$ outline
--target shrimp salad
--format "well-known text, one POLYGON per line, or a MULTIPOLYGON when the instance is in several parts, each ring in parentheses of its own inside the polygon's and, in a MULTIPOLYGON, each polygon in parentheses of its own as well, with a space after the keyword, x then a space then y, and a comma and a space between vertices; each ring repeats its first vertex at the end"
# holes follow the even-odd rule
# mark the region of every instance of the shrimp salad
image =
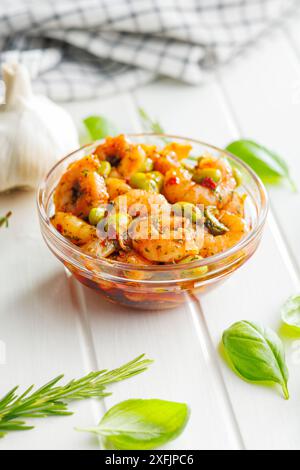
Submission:
POLYGON ((113 262, 122 262, 134 265, 151 265, 185 263, 209 257, 226 250, 236 244, 250 229, 245 213, 245 196, 239 188, 241 180, 238 170, 232 167, 225 156, 218 158, 210 154, 194 155, 191 145, 177 142, 167 142, 161 148, 155 145, 132 143, 124 134, 116 137, 109 137, 95 149, 93 154, 84 157, 71 163, 56 186, 53 197, 55 212, 51 219, 52 224, 61 235, 79 247, 84 252, 96 258, 106 258, 113 262))

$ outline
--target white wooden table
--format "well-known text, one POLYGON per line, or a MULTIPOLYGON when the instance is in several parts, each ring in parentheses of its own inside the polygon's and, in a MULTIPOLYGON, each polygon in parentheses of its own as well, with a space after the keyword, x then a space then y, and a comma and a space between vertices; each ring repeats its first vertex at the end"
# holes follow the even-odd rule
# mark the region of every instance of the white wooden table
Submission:
MULTIPOLYGON (((1 229, 0 334, 1 345, 0 384, 1 395, 17 383, 24 386, 34 383, 38 385, 64 371, 67 378, 79 376, 93 369, 115 367, 143 352, 156 361, 148 372, 112 387, 113 395, 100 403, 88 401, 82 402, 73 407, 77 411, 72 417, 35 420, 36 429, 30 432, 12 433, 0 442, 0 449, 98 449, 98 441, 89 435, 75 432, 73 426, 86 426, 97 422, 104 411, 114 403, 132 397, 153 397, 188 402, 192 410, 190 422, 182 436, 167 447, 174 449, 300 449, 300 336, 286 341, 287 359, 290 372, 290 401, 283 400, 280 389, 247 384, 238 378, 221 360, 218 347, 223 330, 236 320, 257 320, 277 330, 280 326, 279 308, 288 296, 299 291, 300 269, 300 194, 292 194, 286 187, 269 190, 272 205, 264 238, 256 255, 221 287, 196 302, 171 311, 135 311, 111 305, 72 279, 68 279, 62 266, 47 249, 41 237, 38 224, 34 193, 16 193, 0 196, 0 215, 9 209, 13 211, 9 229, 1 229)), ((276 30, 232 64, 214 75, 207 85, 197 88, 162 80, 130 93, 99 101, 69 104, 68 108, 78 123, 87 115, 97 113, 111 118, 123 132, 142 130, 136 107, 141 105, 152 115, 158 117, 168 132, 200 139, 221 146, 240 136, 250 137, 275 149, 289 162, 295 180, 300 183, 300 19, 294 18, 286 26, 276 30)))

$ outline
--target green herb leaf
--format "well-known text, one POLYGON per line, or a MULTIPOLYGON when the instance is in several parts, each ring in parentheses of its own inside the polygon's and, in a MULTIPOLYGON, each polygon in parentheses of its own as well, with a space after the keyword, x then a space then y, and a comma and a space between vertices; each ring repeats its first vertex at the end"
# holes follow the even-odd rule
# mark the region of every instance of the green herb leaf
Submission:
POLYGON ((164 134, 165 133, 163 128, 159 122, 158 120, 155 120, 150 117, 143 108, 139 108, 138 110, 143 124, 144 130, 148 132, 152 132, 160 134, 164 134))
POLYGON ((10 210, 5 216, 0 217, 0 227, 4 226, 7 227, 8 227, 8 221, 9 217, 13 214, 12 213, 10 210))
POLYGON ((299 332, 300 332, 300 295, 296 295, 291 297, 290 297, 283 306, 281 310, 281 314, 283 322, 288 326, 291 327, 299 332))
POLYGON ((29 387, 24 393, 20 395, 16 394, 18 387, 15 387, 4 396, 0 401, 0 437, 4 437, 7 432, 11 431, 30 430, 33 426, 27 426, 23 418, 37 418, 49 416, 64 416, 74 414, 68 408, 68 403, 72 401, 90 398, 101 398, 111 394, 104 389, 108 385, 134 376, 145 371, 152 362, 142 355, 133 360, 116 369, 110 371, 104 370, 93 372, 79 379, 72 380, 65 385, 56 385, 63 377, 63 375, 58 376, 34 392, 32 392, 33 386, 29 387))
POLYGON ((92 140, 97 140, 102 139, 108 136, 113 136, 117 134, 117 131, 113 123, 112 124, 109 120, 102 116, 90 116, 83 120, 86 127, 92 140))
POLYGON ((245 321, 241 321, 234 324, 223 333, 223 343, 227 354, 232 364, 238 373, 246 380, 258 382, 271 382, 281 384, 285 398, 288 399, 289 395, 287 386, 288 378, 288 371, 286 366, 283 345, 276 333, 255 323, 245 321))
POLYGON ((189 410, 186 404, 160 400, 158 399, 132 399, 122 402, 112 407, 103 417, 98 426, 80 430, 95 433, 103 437, 106 448, 112 448, 120 450, 143 450, 156 448, 176 438, 183 430, 187 423, 189 416, 189 410))
POLYGON ((233 142, 226 147, 226 150, 237 156, 251 167, 266 184, 274 184, 272 185, 280 184, 283 179, 286 179, 289 183, 293 191, 297 191, 296 185, 291 179, 288 166, 284 160, 279 155, 263 146, 256 143, 256 142, 249 140, 238 140, 233 142))

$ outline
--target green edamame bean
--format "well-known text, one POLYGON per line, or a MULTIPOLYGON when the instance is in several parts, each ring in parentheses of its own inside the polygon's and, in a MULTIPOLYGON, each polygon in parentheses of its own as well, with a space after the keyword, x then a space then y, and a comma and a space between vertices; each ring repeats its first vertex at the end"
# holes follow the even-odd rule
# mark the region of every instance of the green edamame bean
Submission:
MULTIPOLYGON (((204 275, 208 271, 208 267, 206 266, 202 266, 200 267, 188 270, 185 270, 181 272, 181 277, 196 277, 204 275)), ((193 262, 198 260, 202 260, 204 258, 203 257, 199 255, 195 255, 193 256, 188 256, 177 263, 182 264, 184 264, 193 262)))
POLYGON ((243 180, 241 172, 236 168, 234 166, 233 171, 233 176, 236 182, 236 187, 239 187, 242 183, 243 180))
POLYGON ((116 213, 108 216, 106 222, 105 227, 104 227, 106 232, 111 231, 115 232, 119 234, 127 230, 128 226, 131 221, 131 217, 127 214, 123 213, 116 213))
POLYGON ((182 201, 184 202, 178 202, 172 205, 172 211, 175 215, 182 216, 186 217, 191 219, 193 223, 199 222, 203 219, 203 215, 200 209, 195 205, 191 203, 182 201))
POLYGON ((143 163, 139 169, 139 172, 151 172, 153 170, 154 164, 152 159, 148 157, 146 157, 143 163))
POLYGON ((98 172, 99 174, 105 178, 110 174, 111 170, 111 164, 107 161, 101 161, 99 165, 98 172))
POLYGON ((138 173, 133 174, 130 179, 130 184, 133 188, 145 190, 155 192, 159 192, 158 184, 157 184, 155 180, 148 177, 147 178, 147 174, 140 172, 136 172, 138 173))
POLYGON ((159 188, 157 183, 152 179, 146 179, 146 180, 142 189, 152 192, 159 193, 159 188))
POLYGON ((97 208, 92 208, 89 213, 89 220, 90 224, 96 226, 105 216, 106 212, 106 208, 102 207, 95 207, 97 208))
POLYGON ((146 178, 145 173, 140 172, 136 172, 138 173, 134 173, 130 178, 130 182, 129 180, 130 186, 132 186, 134 188, 141 189, 144 184, 146 180, 146 178))
POLYGON ((164 177, 162 173, 158 171, 150 171, 147 176, 152 179, 157 183, 159 190, 160 192, 163 186, 164 181, 164 177))
POLYGON ((204 169, 197 169, 193 174, 192 180, 196 182, 196 183, 200 183, 202 182, 204 178, 208 178, 212 179, 215 183, 219 183, 222 177, 222 173, 219 169, 211 168, 206 168, 204 169))

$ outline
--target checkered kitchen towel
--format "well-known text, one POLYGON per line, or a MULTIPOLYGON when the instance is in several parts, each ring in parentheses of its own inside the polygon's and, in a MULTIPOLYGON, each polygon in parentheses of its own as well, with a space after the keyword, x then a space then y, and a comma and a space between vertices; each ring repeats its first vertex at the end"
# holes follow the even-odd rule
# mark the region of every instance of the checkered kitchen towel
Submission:
POLYGON ((254 40, 296 4, 298 0, 0 0, 0 60, 21 60, 29 66, 37 90, 57 100, 87 99, 132 88, 149 81, 158 75, 169 76, 191 84, 201 83, 207 71, 216 65, 227 61, 247 44, 254 40))

